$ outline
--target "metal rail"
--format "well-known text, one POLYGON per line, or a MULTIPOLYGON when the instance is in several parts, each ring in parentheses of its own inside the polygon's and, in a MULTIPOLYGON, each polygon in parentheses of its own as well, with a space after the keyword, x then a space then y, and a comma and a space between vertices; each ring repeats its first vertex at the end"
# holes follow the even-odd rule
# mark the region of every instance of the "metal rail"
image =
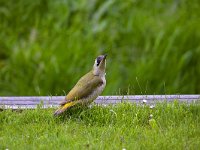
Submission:
MULTIPOLYGON (((180 102, 193 103, 200 100, 200 95, 127 95, 123 96, 99 96, 94 102, 97 104, 106 104, 104 105, 110 104, 114 104, 123 102, 138 103, 154 104, 158 102, 172 102, 176 100, 180 102)), ((3 109, 11 108, 12 109, 33 109, 38 107, 38 105, 43 108, 56 107, 58 106, 61 101, 66 97, 62 96, 32 96, 26 97, 28 96, 25 96, 21 97, 0 97, 0 108, 3 109)))

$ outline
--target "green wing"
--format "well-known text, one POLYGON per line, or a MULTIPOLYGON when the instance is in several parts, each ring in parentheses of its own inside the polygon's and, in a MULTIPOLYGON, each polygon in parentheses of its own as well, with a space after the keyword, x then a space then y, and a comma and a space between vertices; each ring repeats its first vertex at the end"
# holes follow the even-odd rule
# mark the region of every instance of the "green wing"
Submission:
POLYGON ((78 99, 87 98, 94 90, 95 89, 103 84, 103 83, 102 79, 98 76, 94 76, 92 72, 90 72, 88 73, 81 78, 73 88, 68 94, 65 101, 61 102, 61 105, 63 105, 69 101, 80 100, 78 99))

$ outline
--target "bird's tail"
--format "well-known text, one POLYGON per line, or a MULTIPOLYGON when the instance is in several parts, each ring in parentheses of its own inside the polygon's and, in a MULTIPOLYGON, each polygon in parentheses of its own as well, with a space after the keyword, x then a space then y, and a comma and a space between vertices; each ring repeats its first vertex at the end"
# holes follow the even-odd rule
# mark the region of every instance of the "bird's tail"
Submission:
POLYGON ((54 112, 54 116, 58 116, 59 115, 69 108, 77 104, 79 102, 77 101, 72 101, 74 102, 70 102, 63 105, 58 109, 54 112))

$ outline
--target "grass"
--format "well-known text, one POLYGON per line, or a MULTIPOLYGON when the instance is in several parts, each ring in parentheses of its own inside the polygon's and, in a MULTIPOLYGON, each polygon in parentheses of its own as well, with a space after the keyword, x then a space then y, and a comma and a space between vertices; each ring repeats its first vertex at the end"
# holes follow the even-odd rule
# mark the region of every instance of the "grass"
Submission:
POLYGON ((191 93, 200 93, 200 63, 199 59, 200 55, 200 32, 199 28, 200 24, 200 0, 193 0, 189 2, 186 0, 156 0, 153 2, 146 0, 141 1, 137 0, 126 0, 128 1, 115 0, 103 1, 93 0, 89 3, 82 0, 62 0, 58 1, 52 0, 19 0, 14 3, 12 1, 0 0, 0 7, 0 95, 63 95, 69 91, 79 78, 90 70, 97 55, 104 53, 108 53, 107 78, 107 85, 104 94, 107 95, 119 94, 119 89, 121 94, 171 94, 178 93, 182 94, 191 93))
POLYGON ((55 119, 52 115, 54 110, 48 109, 25 110, 21 112, 13 112, 10 110, 2 111, 0 114, 0 120, 1 124, 0 129, 0 149, 60 149, 124 149, 122 148, 129 149, 198 149, 200 146, 200 105, 196 104, 187 105, 176 102, 169 104, 165 103, 157 104, 154 109, 150 109, 149 106, 138 106, 128 103, 124 103, 113 106, 111 105, 106 107, 100 106, 94 106, 90 108, 82 110, 74 108, 68 111, 65 115, 55 119), (152 113, 153 117, 149 118, 152 113))
MULTIPOLYGON (((89 2, 81 0, 34 0, 19 0, 14 2, 6 0, 0 0, 0 96, 23 95, 65 95, 82 75, 90 70, 97 55, 104 53, 108 53, 107 70, 107 84, 104 95, 124 94, 195 94, 200 93, 200 60, 200 29, 200 0, 157 0, 153 1, 128 0, 124 1, 118 0, 111 0, 103 1, 93 0, 89 2)), ((159 104, 152 110, 147 106, 137 106, 129 104, 121 104, 116 106, 100 107, 96 106, 83 111, 73 110, 65 117, 53 118, 51 109, 26 110, 20 113, 7 110, 0 113, 0 149, 64 149, 68 148, 73 149, 186 149, 198 149, 200 145, 200 118, 200 105, 172 104, 159 104), (150 121, 149 115, 153 113, 153 117, 150 121)))

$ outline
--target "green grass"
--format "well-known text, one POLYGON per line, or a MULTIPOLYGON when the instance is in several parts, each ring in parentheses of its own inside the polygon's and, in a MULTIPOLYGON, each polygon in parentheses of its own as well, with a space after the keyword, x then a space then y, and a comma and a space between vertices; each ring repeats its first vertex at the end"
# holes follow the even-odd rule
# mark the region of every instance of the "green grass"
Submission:
POLYGON ((11 150, 18 149, 117 149, 121 150, 124 148, 128 150, 132 149, 198 149, 200 146, 200 105, 196 104, 187 105, 176 102, 169 104, 164 103, 162 104, 157 104, 154 109, 150 109, 149 106, 137 106, 132 104, 124 103, 114 106, 106 106, 108 107, 96 106, 82 110, 76 108, 72 109, 65 115, 55 119, 52 115, 54 110, 48 109, 25 110, 21 112, 13 112, 9 110, 3 111, 0 114, 0 149, 7 149, 11 150), (148 118, 151 114, 153 115, 153 119, 148 118))
POLYGON ((61 0, 57 1, 53 0, 19 0, 15 2, 6 0, 0 0, 0 7, 0 95, 64 95, 63 91, 68 92, 80 77, 91 69, 93 62, 97 55, 104 53, 108 53, 107 78, 108 83, 104 93, 105 95, 122 94, 147 94, 200 93, 200 60, 200 47, 199 43, 200 39, 200 0, 154 0, 153 2, 148 0, 109 0, 105 1, 93 0, 89 3, 83 0, 61 0))
MULTIPOLYGON (((89 2, 82 0, 33 0, 20 0, 16 1, 0 0, 0 96, 21 95, 65 95, 82 75, 91 69, 94 60, 97 55, 104 53, 108 53, 107 70, 107 85, 103 95, 124 94, 172 94, 177 93, 184 94, 191 93, 195 94, 200 93, 200 60, 200 29, 200 0, 156 0, 152 1, 146 0, 108 0, 104 1, 94 0, 89 2)), ((22 112, 2 111, 0 115, 0 149, 32 149, 36 148, 43 149, 66 149, 66 147, 73 149, 156 149, 198 149, 200 145, 200 118, 200 105, 181 105, 175 104, 161 104, 152 110, 146 107, 124 104, 106 107, 95 107, 83 111, 73 110, 65 117, 53 118, 52 114, 53 110, 27 110, 22 112), (149 115, 153 114, 153 120, 149 121, 149 115)))

